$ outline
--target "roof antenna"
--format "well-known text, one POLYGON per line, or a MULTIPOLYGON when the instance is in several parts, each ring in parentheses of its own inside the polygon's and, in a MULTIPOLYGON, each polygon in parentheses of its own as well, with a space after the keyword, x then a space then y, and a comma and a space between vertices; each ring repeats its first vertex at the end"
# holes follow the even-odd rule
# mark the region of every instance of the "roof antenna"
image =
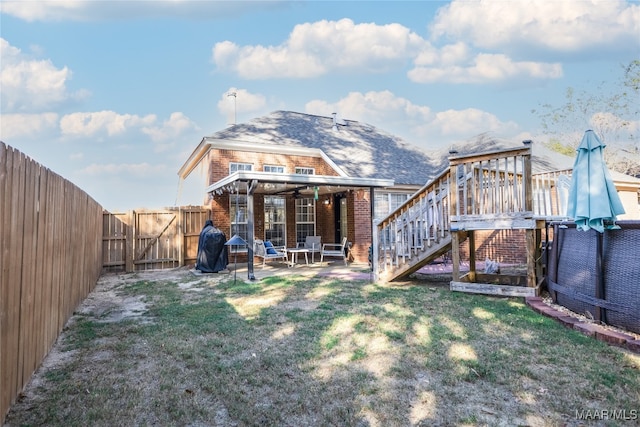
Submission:
POLYGON ((231 95, 234 99, 234 113, 232 126, 236 124, 236 114, 237 110, 236 106, 237 100, 237 95, 236 91, 232 91, 227 94, 228 97, 231 97, 231 95))

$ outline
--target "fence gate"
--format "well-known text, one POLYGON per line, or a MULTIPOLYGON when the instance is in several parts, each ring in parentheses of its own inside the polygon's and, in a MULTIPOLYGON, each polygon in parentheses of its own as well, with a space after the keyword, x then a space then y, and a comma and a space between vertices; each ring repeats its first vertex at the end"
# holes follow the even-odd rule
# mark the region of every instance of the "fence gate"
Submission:
POLYGON ((179 235, 179 222, 177 218, 179 212, 165 211, 134 211, 134 246, 133 250, 134 256, 133 263, 137 271, 151 269, 174 268, 181 265, 181 247, 179 235))
POLYGON ((111 213, 105 212, 103 216, 103 267, 105 271, 140 271, 156 269, 173 268, 193 263, 196 259, 199 234, 206 220, 210 218, 210 209, 198 207, 187 207, 158 210, 138 210, 125 213, 111 213))

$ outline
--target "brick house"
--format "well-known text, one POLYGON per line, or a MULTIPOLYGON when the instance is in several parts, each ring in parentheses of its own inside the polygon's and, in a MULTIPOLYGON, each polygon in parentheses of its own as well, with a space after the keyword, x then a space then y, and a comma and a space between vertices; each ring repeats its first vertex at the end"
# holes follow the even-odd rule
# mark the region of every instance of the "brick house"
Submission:
MULTIPOLYGON (((183 179, 200 166, 204 166, 208 177, 206 191, 215 225, 230 236, 237 234, 250 243, 255 239, 270 240, 276 246, 294 247, 309 235, 320 235, 323 243, 339 242, 346 236, 351 246, 351 255, 355 261, 367 263, 372 232, 372 218, 383 216, 398 206, 432 177, 434 171, 438 169, 426 152, 410 145, 398 138, 364 123, 332 117, 324 117, 286 111, 277 111, 246 123, 236 124, 203 139, 180 169, 178 175, 183 179)), ((247 248, 236 248, 239 260, 246 261, 247 248)))
MULTIPOLYGON (((355 261, 366 263, 372 240, 372 224, 400 206, 418 190, 448 167, 449 150, 429 151, 410 145, 399 138, 365 123, 349 120, 285 111, 278 111, 245 123, 237 124, 203 138, 177 173, 184 179, 197 168, 203 167, 208 176, 206 192, 214 224, 229 236, 237 234, 249 243, 256 239, 270 240, 277 246, 294 247, 308 236, 321 236, 322 243, 336 243, 346 236, 351 246, 351 255, 355 261)), ((481 260, 486 257, 504 263, 523 263, 526 258, 524 251, 524 234, 513 230, 488 230, 478 234, 476 257, 481 260)), ((541 144, 533 144, 532 161, 534 174, 572 169, 573 158, 551 152, 541 144)), ((639 218, 637 198, 640 180, 614 173, 614 178, 628 209, 628 219, 639 218)), ((514 142, 500 141, 481 135, 472 140, 450 147, 460 154, 470 154, 514 147, 514 142)), ((246 258, 250 248, 234 248, 240 261, 254 261, 246 258)))

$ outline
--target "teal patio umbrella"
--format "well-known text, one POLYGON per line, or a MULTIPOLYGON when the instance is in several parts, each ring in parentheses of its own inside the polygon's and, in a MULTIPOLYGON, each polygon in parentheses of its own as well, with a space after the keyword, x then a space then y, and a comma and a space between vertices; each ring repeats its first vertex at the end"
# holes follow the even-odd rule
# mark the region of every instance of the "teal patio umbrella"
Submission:
POLYGON ((603 157, 603 150, 605 145, 592 130, 587 130, 577 150, 577 156, 574 163, 571 186, 569 192, 568 208, 567 215, 574 219, 577 227, 585 231, 594 229, 603 234, 605 228, 611 229, 618 228, 615 224, 616 216, 625 213, 624 209, 603 157))
MULTIPOLYGON (((597 272, 595 287, 595 297, 601 300, 605 298, 603 271, 603 235, 606 229, 616 229, 620 228, 615 223, 617 215, 624 214, 624 209, 603 157, 603 150, 605 145, 592 130, 587 130, 577 150, 577 156, 574 163, 571 186, 569 192, 567 216, 574 218, 577 229, 585 231, 592 229, 597 231, 595 268, 597 272)), ((596 312, 596 319, 606 321, 606 312, 598 306, 596 312)))

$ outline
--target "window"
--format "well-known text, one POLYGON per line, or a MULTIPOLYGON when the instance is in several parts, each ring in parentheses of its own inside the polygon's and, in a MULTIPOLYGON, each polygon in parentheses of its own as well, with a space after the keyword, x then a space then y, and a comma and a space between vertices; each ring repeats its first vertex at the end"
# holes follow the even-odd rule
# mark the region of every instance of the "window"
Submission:
POLYGON ((237 171, 251 171, 252 169, 252 164, 248 163, 243 163, 231 162, 229 166, 229 173, 231 174, 237 171))
POLYGON ((381 220, 404 203, 410 196, 410 194, 402 193, 377 193, 376 191, 374 201, 375 207, 374 218, 377 220, 381 220))
POLYGON ((312 175, 316 174, 315 173, 315 169, 314 168, 306 167, 296 167, 295 170, 295 174, 312 175))
POLYGON ((315 200, 312 198, 295 199, 296 238, 296 243, 304 242, 307 236, 315 236, 315 200))
MULTIPOLYGON (((231 236, 237 234, 247 242, 248 236, 247 211, 247 200, 246 195, 230 194, 230 208, 231 236)), ((237 246, 233 245, 231 248, 231 252, 238 252, 246 250, 246 245, 241 245, 237 246)))
POLYGON ((274 246, 286 246, 286 225, 285 221, 286 217, 285 202, 285 198, 280 196, 265 196, 264 201, 264 218, 265 232, 264 241, 268 240, 272 242, 274 246))
MULTIPOLYGON (((412 195, 404 193, 378 193, 376 192, 374 196, 374 220, 378 221, 382 219, 401 205, 412 195)), ((385 232, 379 237, 385 242, 391 243, 395 242, 395 237, 387 227, 385 232)))
POLYGON ((275 173, 284 173, 284 166, 266 165, 263 166, 263 170, 264 172, 275 173))

